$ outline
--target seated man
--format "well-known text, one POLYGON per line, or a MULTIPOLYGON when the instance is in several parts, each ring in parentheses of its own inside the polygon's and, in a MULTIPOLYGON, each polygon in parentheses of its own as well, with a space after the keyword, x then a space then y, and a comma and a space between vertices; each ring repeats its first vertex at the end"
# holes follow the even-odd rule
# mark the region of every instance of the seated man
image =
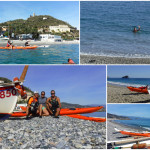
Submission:
POLYGON ((39 100, 39 116, 49 116, 49 113, 46 108, 46 103, 47 97, 45 97, 45 93, 43 90, 41 93, 41 98, 40 96, 38 102, 39 100))
POLYGON ((29 119, 29 116, 34 115, 32 116, 36 116, 39 112, 39 106, 38 99, 39 95, 37 91, 35 91, 34 94, 35 95, 29 98, 26 111, 27 115, 26 119, 29 119))
POLYGON ((8 40, 6 47, 12 47, 12 42, 11 44, 10 40, 8 40))
POLYGON ((56 118, 60 118, 58 116, 60 112, 61 106, 61 105, 59 97, 55 96, 55 91, 53 90, 51 90, 51 97, 48 98, 46 102, 47 109, 51 115, 52 115, 56 118))
POLYGON ((25 43, 25 47, 27 46, 31 46, 29 44, 29 41, 26 41, 25 43))

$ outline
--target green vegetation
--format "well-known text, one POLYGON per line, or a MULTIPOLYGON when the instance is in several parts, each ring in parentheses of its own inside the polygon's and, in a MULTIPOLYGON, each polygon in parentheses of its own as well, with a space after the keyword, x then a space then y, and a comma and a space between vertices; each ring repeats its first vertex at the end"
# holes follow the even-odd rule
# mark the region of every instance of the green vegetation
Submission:
MULTIPOLYGON (((28 18, 27 20, 19 19, 11 21, 8 21, 0 24, 0 26, 7 26, 9 30, 9 35, 11 38, 11 34, 14 33, 16 38, 16 35, 23 34, 33 34, 33 38, 36 39, 39 37, 38 28, 43 28, 43 33, 49 33, 45 31, 49 28, 49 26, 67 25, 72 29, 72 32, 70 33, 59 33, 55 34, 58 35, 62 36, 63 39, 75 39, 75 37, 79 37, 79 31, 77 30, 69 24, 68 23, 61 20, 59 20, 51 16, 47 15, 39 15, 41 16, 36 16, 28 18), (43 19, 44 17, 48 19, 43 19)), ((5 32, 5 35, 8 36, 8 32, 5 32)))

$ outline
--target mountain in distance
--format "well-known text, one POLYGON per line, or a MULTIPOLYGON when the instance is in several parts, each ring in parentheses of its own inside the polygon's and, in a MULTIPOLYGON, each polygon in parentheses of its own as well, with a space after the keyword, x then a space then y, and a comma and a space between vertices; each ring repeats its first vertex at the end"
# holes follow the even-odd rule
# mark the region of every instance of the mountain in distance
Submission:
POLYGON ((125 116, 121 116, 113 114, 107 113, 107 118, 115 120, 131 120, 129 117, 125 116))

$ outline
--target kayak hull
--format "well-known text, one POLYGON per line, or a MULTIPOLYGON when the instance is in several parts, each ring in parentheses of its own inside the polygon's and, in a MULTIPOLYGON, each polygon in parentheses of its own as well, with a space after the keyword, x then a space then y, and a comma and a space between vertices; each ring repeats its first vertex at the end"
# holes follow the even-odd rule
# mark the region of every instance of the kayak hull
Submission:
POLYGON ((131 91, 142 93, 148 94, 148 91, 147 87, 139 88, 141 87, 133 87, 129 86, 131 87, 126 87, 131 91))
POLYGON ((146 137, 150 137, 150 132, 140 132, 142 133, 138 132, 134 132, 121 130, 115 129, 117 131, 124 135, 135 136, 140 136, 144 137, 142 136, 146 137))
POLYGON ((89 117, 76 114, 77 115, 66 115, 66 116, 79 119, 92 121, 97 122, 106 122, 106 118, 101 118, 89 117))
POLYGON ((4 49, 8 50, 11 49, 9 50, 14 49, 12 50, 19 49, 36 49, 38 47, 36 46, 29 46, 25 47, 21 46, 16 46, 12 47, 0 47, 0 49, 4 49))
MULTIPOLYGON (((61 108, 60 115, 69 115, 78 114, 91 113, 95 112, 103 108, 103 106, 99 106, 97 107, 82 108, 74 108, 74 110, 68 108, 62 109, 61 108)), ((22 117, 27 115, 25 111, 26 109, 26 107, 24 107, 20 106, 20 108, 25 112, 13 112, 11 116, 12 117, 22 117)))

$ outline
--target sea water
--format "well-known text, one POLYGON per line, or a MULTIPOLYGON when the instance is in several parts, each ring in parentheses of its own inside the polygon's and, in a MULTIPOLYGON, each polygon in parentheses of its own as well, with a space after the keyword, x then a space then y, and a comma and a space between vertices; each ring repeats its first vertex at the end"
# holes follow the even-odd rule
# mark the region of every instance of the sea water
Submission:
POLYGON ((5 50, 1 49, 0 52, 0 64, 61 64, 66 63, 68 62, 68 58, 70 58, 77 64, 79 64, 79 45, 77 44, 57 44, 55 45, 49 45, 49 47, 40 47, 36 49, 26 50, 5 50))
POLYGON ((149 85, 150 87, 150 78, 109 78, 107 79, 107 83, 114 85, 123 86, 127 87, 125 86, 135 86, 136 87, 149 85))
POLYGON ((81 19, 80 23, 81 29, 80 36, 81 42, 81 54, 91 54, 105 56, 121 57, 146 58, 150 57, 150 8, 150 1, 106 1, 108 2, 100 1, 86 1, 88 2, 81 1, 81 19), (139 25, 141 26, 141 31, 134 33, 132 31, 134 27, 139 25))
POLYGON ((142 118, 136 117, 138 118, 134 117, 129 118, 132 120, 116 120, 114 121, 128 126, 138 128, 142 128, 146 131, 150 131, 150 118, 142 118))

